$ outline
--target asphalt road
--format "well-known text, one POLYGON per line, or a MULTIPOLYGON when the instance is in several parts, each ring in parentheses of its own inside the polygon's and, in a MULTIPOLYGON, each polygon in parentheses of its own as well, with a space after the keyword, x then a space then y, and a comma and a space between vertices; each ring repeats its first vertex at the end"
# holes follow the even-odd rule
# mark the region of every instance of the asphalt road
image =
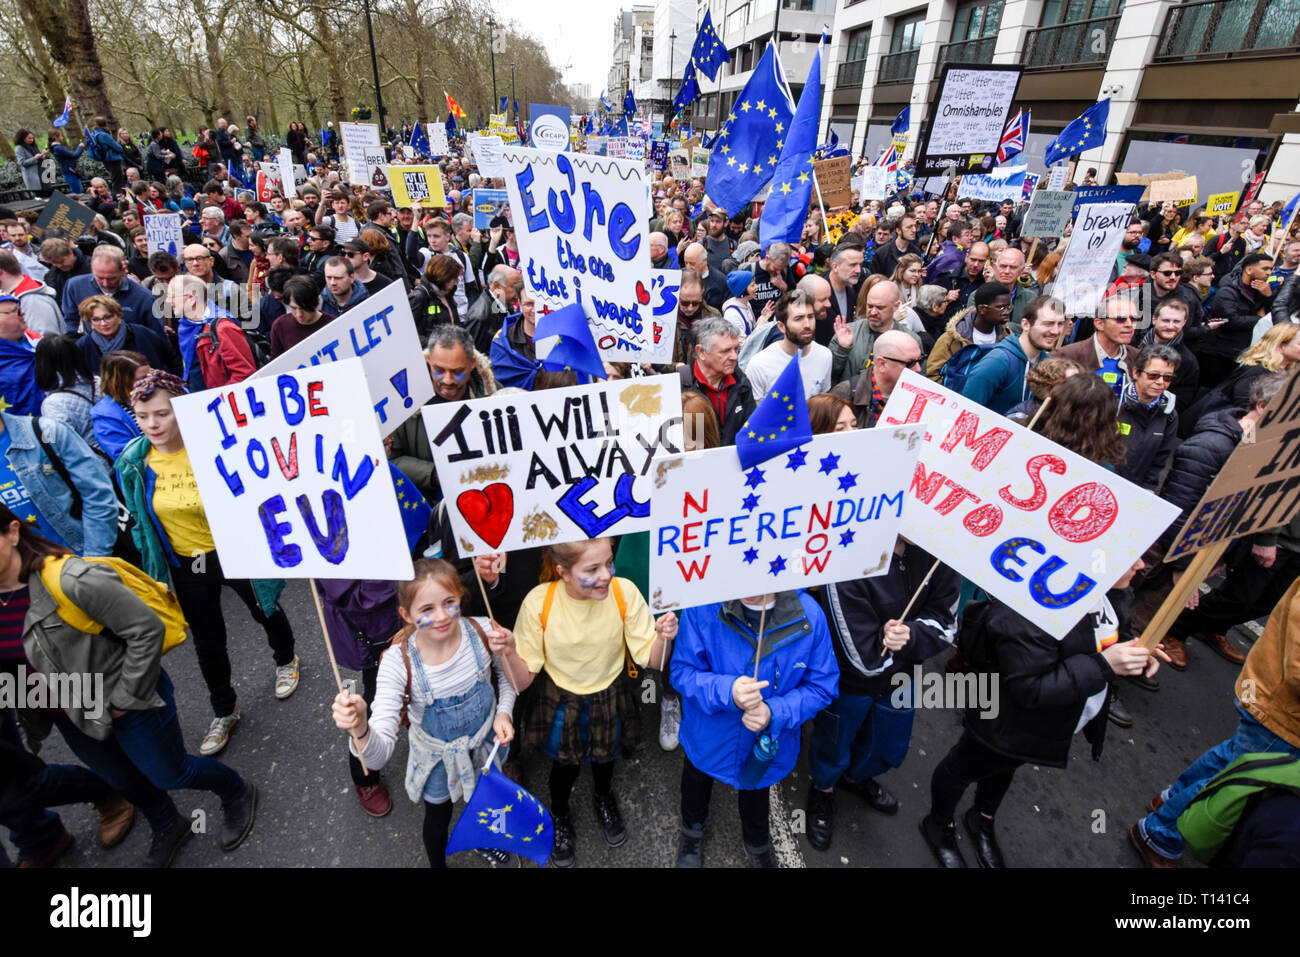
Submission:
MULTIPOLYGON (((225 596, 236 688, 243 717, 221 758, 257 784, 261 795, 256 825, 245 844, 229 855, 219 848, 220 807, 216 797, 204 792, 177 792, 174 796, 185 813, 206 815, 207 833, 196 834, 175 860, 176 867, 423 867, 426 863, 421 837, 422 810, 407 799, 402 786, 406 746, 402 742, 382 774, 393 796, 393 812, 383 820, 368 817, 357 802, 347 769, 345 740, 329 718, 334 685, 307 584, 293 581, 285 594, 284 605, 296 629, 303 673, 297 693, 282 703, 273 698, 273 662, 261 632, 232 593, 225 596)), ((1231 691, 1238 669, 1193 641, 1186 673, 1161 668, 1161 691, 1152 694, 1125 682, 1120 694, 1137 722, 1131 730, 1110 726, 1102 761, 1092 762, 1087 742, 1077 736, 1068 769, 1020 768, 998 816, 999 839, 1010 866, 1137 867, 1126 831, 1150 798, 1206 749, 1229 736, 1237 726, 1231 691)), ((803 816, 809 779, 805 760, 772 792, 773 840, 783 867, 934 867, 916 824, 927 809, 929 774, 958 737, 960 716, 954 711, 920 709, 916 716, 911 751, 903 766, 880 778, 903 802, 898 816, 882 816, 848 793, 836 796, 836 834, 828 852, 812 850, 803 833, 803 816)), ((669 867, 675 860, 682 751, 666 753, 657 747, 658 705, 643 706, 647 747, 618 765, 614 783, 630 839, 617 850, 605 845, 592 811, 590 775, 584 772, 573 796, 578 867, 669 867)), ((97 846, 94 809, 83 805, 60 811, 77 841, 61 867, 135 867, 147 852, 149 833, 142 817, 126 841, 111 851, 97 846)), ((192 646, 169 653, 163 664, 175 682, 186 744, 195 752, 211 717, 192 646)), ((718 784, 704 844, 705 867, 746 866, 733 792, 718 784)), ((546 759, 535 754, 523 758, 524 783, 546 804, 546 759)), ((56 731, 41 754, 49 763, 74 760, 56 731)), ((473 852, 452 856, 451 867, 487 867, 473 852)), ((1248 625, 1231 636, 1243 650, 1254 637, 1248 625)), ((972 866, 969 842, 959 825, 959 839, 972 866)))

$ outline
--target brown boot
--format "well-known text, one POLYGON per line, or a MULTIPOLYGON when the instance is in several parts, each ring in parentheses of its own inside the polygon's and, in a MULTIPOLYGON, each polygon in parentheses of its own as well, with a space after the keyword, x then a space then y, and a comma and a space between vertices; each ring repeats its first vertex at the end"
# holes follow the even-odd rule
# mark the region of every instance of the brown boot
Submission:
POLYGON ((1163 649, 1170 659, 1169 664, 1174 670, 1181 672, 1186 670, 1188 664, 1185 646, 1183 639, 1166 636, 1162 641, 1163 649))
POLYGON ((102 803, 95 805, 99 815, 99 837, 101 845, 106 848, 111 848, 121 843, 130 831, 134 823, 135 809, 131 803, 119 795, 115 795, 102 803))
POLYGON ((1246 656, 1233 645, 1224 634, 1199 633, 1197 636, 1224 659, 1235 665, 1240 665, 1244 663, 1246 656))
POLYGON ((75 841, 73 835, 65 829, 56 840, 49 851, 39 858, 31 859, 18 859, 17 868, 45 869, 52 868, 73 845, 75 841))
POLYGON ((1133 845, 1146 867, 1152 869, 1180 869, 1182 865, 1181 859, 1173 859, 1165 857, 1152 849, 1142 835, 1138 823, 1134 822, 1130 829, 1130 838, 1133 845))

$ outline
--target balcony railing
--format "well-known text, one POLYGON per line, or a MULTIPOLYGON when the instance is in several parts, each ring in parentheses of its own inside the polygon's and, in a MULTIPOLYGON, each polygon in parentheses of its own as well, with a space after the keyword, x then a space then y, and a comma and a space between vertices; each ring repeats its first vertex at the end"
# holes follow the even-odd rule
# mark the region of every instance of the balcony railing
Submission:
POLYGON ((1207 0, 1174 5, 1169 10, 1155 60, 1166 62, 1197 59, 1223 59, 1300 50, 1300 3, 1295 0, 1207 0))
POLYGON ((965 63, 991 63, 996 43, 996 35, 961 41, 940 45, 938 66, 942 67, 946 62, 965 63))
POLYGON ((838 88, 853 88, 862 86, 867 60, 858 60, 841 63, 838 68, 836 84, 838 88))
POLYGON ((1028 31, 1022 61, 1026 70, 1061 70, 1107 63, 1120 17, 1110 16, 1079 21, 1028 31))
POLYGON ((877 79, 877 84, 884 84, 908 82, 914 80, 919 54, 919 49, 912 50, 889 54, 881 57, 877 79))

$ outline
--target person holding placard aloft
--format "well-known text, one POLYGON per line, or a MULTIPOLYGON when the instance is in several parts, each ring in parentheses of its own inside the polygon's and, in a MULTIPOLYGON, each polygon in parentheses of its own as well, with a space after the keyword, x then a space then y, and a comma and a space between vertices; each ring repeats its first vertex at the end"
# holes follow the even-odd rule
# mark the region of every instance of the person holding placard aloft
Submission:
POLYGON ((614 760, 641 745, 638 705, 623 665, 627 656, 640 667, 662 666, 677 631, 677 617, 670 612, 653 621, 646 601, 632 582, 615 576, 611 543, 608 537, 550 545, 544 557, 543 582, 528 593, 515 624, 516 644, 504 657, 521 692, 540 675, 541 682, 524 730, 525 741, 553 758, 549 782, 554 828, 553 864, 562 868, 574 865, 575 839, 569 797, 584 762, 592 765, 596 816, 609 846, 621 846, 628 837, 612 788, 614 760))
POLYGON ((116 468, 125 503, 135 520, 131 536, 141 553, 143 570, 160 582, 170 582, 191 627, 201 671, 210 694, 214 717, 200 747, 200 755, 211 755, 223 750, 240 715, 231 679, 226 626, 221 605, 222 586, 229 586, 246 605, 254 621, 264 628, 275 659, 275 697, 282 701, 294 693, 299 683, 299 658, 295 655, 293 630, 277 599, 284 587, 283 580, 228 579, 223 573, 186 448, 172 406, 172 399, 189 392, 179 378, 157 369, 137 380, 131 393, 132 408, 143 435, 131 441, 118 459, 116 468))

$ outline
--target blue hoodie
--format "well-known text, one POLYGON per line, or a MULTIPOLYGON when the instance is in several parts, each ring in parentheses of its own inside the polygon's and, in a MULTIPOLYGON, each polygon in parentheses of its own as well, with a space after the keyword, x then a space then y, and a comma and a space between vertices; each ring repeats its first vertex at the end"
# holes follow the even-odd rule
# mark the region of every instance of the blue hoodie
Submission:
POLYGON ((327 284, 322 289, 319 307, 320 311, 336 318, 342 313, 352 308, 369 296, 368 290, 360 281, 354 278, 351 297, 346 306, 340 306, 337 300, 327 284))
MULTIPOLYGON (((1032 365, 1024 353, 1018 336, 1008 335, 991 348, 970 373, 962 390, 963 396, 1002 416, 1031 396, 1026 381, 1027 371, 1032 365)), ((1047 351, 1039 356, 1039 361, 1047 356, 1047 351)))

